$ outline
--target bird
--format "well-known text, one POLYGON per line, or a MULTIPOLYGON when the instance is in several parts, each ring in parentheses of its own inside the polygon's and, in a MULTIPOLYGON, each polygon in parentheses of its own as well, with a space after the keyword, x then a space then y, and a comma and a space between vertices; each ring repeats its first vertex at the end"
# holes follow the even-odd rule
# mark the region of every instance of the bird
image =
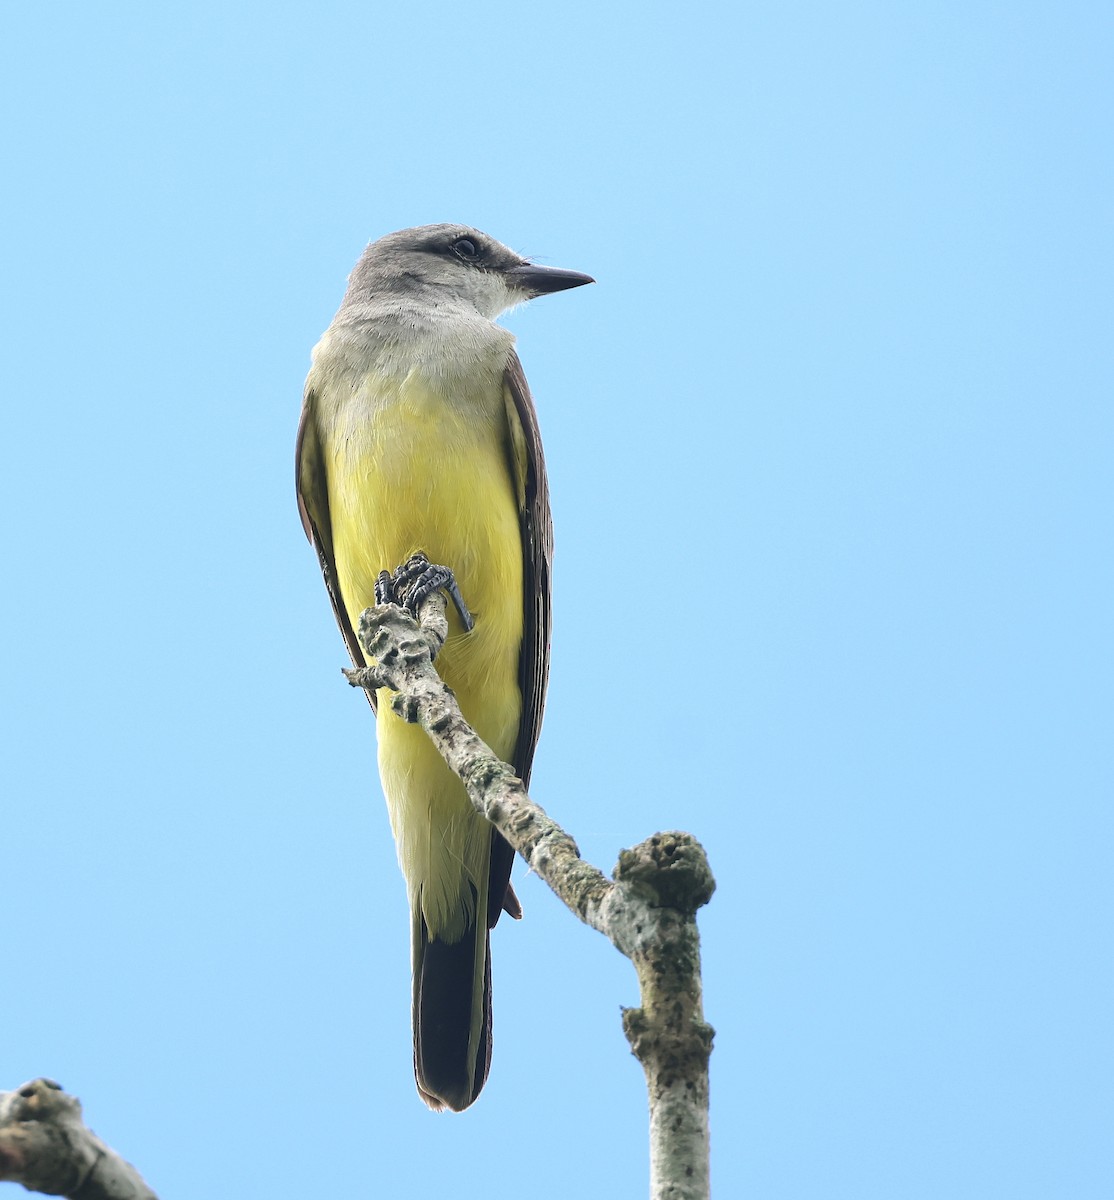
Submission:
MULTIPOLYGON (((550 660, 552 529, 547 480, 535 406, 511 334, 494 319, 525 300, 595 282, 586 274, 537 264, 467 224, 435 224, 400 230, 370 243, 353 269, 340 308, 313 350, 297 438, 295 479, 303 527, 318 557, 337 622, 355 666, 367 665, 356 632, 360 613, 383 597, 381 575, 407 564, 432 587, 446 586, 457 603, 448 609, 449 631, 436 666, 477 734, 528 784, 543 713, 550 660)), ((475 1101, 488 1077, 491 1054, 490 932, 503 910, 517 919, 522 910, 509 880, 514 850, 473 807, 461 782, 444 763, 423 731, 394 714, 382 691, 369 697, 376 714, 379 773, 410 905, 414 1071, 419 1096, 434 1110, 462 1111, 475 1101)), ((414 590, 405 599, 416 610, 414 590)))

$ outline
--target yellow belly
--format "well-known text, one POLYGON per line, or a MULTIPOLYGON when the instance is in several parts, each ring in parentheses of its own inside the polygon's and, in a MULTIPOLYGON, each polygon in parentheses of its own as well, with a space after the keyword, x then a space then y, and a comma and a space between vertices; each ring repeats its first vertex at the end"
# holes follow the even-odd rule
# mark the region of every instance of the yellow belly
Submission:
MULTIPOLYGON (((419 549, 433 562, 451 567, 476 626, 466 635, 450 605, 450 635, 437 661, 438 671, 456 694, 464 716, 500 757, 511 757, 522 713, 518 671, 523 624, 523 566, 519 517, 507 454, 507 440, 501 396, 461 411, 428 390, 412 387, 402 396, 341 421, 333 445, 328 448, 329 500, 337 575, 349 618, 355 627, 362 609, 374 605, 374 583, 380 570, 392 570, 419 549)), ((378 710, 379 767, 399 856, 414 906, 419 904, 430 933, 452 942, 463 933, 476 904, 485 904, 490 827, 475 813, 460 782, 450 772, 421 729, 397 719, 381 695, 378 710)))

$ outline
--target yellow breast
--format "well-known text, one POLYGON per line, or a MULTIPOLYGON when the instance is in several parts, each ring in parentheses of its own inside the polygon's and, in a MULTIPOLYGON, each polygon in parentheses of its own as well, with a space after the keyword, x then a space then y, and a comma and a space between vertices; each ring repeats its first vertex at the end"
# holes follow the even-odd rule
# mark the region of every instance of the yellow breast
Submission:
POLYGON ((347 612, 355 627, 361 610, 374 604, 374 584, 380 570, 392 570, 419 549, 433 562, 451 567, 476 624, 467 636, 450 608, 450 637, 438 660, 439 670, 460 701, 465 715, 499 755, 512 753, 520 708, 517 672, 523 625, 523 570, 520 522, 509 458, 507 421, 501 390, 491 389, 491 394, 445 396, 438 388, 412 375, 395 391, 364 389, 345 407, 326 452, 332 529, 338 577, 347 612))

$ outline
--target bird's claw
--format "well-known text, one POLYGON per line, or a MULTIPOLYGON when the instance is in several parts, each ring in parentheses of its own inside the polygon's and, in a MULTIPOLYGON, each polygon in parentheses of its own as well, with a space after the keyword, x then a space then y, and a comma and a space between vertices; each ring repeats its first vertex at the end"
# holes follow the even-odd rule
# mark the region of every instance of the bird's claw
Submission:
POLYGON ((464 601, 451 568, 431 563, 423 552, 417 552, 391 574, 385 571, 380 572, 375 585, 376 604, 395 603, 405 608, 416 618, 423 601, 435 591, 444 590, 453 603, 466 632, 473 628, 474 620, 464 601))

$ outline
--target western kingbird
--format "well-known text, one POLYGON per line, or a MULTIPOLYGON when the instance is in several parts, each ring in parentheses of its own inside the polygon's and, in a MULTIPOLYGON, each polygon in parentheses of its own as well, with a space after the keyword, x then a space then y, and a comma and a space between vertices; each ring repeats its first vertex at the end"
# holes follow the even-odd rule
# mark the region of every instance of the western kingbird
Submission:
MULTIPOLYGON (((454 572, 461 598, 475 619, 469 632, 457 611, 449 611, 450 631, 436 664, 477 734, 527 782, 543 712, 549 657, 552 530, 543 457, 534 405, 510 333, 493 322, 502 311, 533 297, 594 282, 585 274, 532 264, 492 238, 465 225, 441 224, 403 230, 371 243, 355 267, 341 306, 313 352, 297 445, 297 489, 303 525, 317 551, 338 624, 357 667, 366 661, 354 632, 362 610, 376 603, 376 578, 419 553, 454 572)), ((513 851, 472 804, 423 731, 393 715, 389 702, 371 700, 376 709, 379 769, 411 909, 415 1075, 420 1096, 433 1109, 463 1110, 475 1100, 487 1078, 491 1046, 489 931, 503 910, 522 915, 509 880, 513 851)))

